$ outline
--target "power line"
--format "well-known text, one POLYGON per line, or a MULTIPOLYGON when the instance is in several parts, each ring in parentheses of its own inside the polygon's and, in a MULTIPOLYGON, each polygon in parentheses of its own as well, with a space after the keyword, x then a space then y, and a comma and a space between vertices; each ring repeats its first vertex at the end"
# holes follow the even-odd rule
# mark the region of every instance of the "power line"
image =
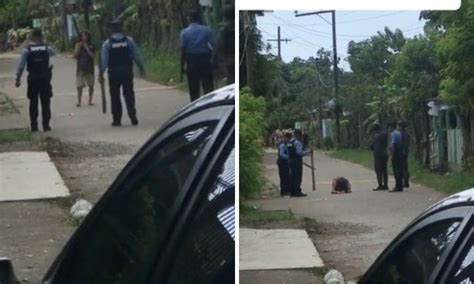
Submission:
MULTIPOLYGON (((286 24, 290 26, 295 26, 308 31, 325 35, 331 35, 331 33, 326 32, 319 30, 308 28, 308 26, 318 26, 318 24, 310 25, 300 25, 295 23, 289 22, 289 21, 278 16, 273 14, 271 14, 272 17, 280 21, 282 21, 286 24)), ((390 13, 368 18, 351 20, 347 21, 339 22, 337 22, 337 24, 344 23, 359 22, 363 20, 374 19, 393 15, 403 13, 403 11, 398 11, 396 12, 390 13)), ((349 37, 352 39, 353 37, 368 38, 374 35, 367 35, 345 34, 338 34, 338 37, 342 36, 345 37, 349 37)), ((403 32, 408 32, 419 29, 424 28, 424 25, 418 27, 412 28, 405 30, 399 29, 403 32)), ((268 23, 264 23, 261 25, 273 25, 277 26, 280 24, 274 23, 275 24, 268 23)), ((325 20, 327 19, 322 18, 325 20)), ((325 22, 329 23, 328 21, 325 22)))
POLYGON ((239 68, 241 66, 245 57, 246 52, 247 48, 249 35, 250 33, 249 29, 247 29, 245 36, 244 46, 241 57, 239 64, 239 68))
POLYGON ((398 12, 393 12, 377 16, 364 18, 357 19, 345 21, 339 22, 336 24, 344 24, 358 22, 370 20, 377 19, 381 18, 398 14, 403 13, 403 11, 396 11, 398 12))
POLYGON ((331 23, 323 17, 321 15, 317 14, 317 16, 318 16, 322 19, 328 24, 331 25, 331 23))

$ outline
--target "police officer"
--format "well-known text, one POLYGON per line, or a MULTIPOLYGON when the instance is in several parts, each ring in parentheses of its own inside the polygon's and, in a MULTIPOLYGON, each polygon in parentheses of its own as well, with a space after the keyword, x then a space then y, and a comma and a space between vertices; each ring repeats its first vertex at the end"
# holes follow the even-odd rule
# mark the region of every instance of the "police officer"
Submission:
POLYGON ((400 127, 396 122, 392 122, 388 125, 391 132, 390 155, 391 158, 393 171, 395 179, 395 186, 390 192, 403 192, 403 156, 402 137, 400 131, 400 127))
POLYGON ((190 25, 182 31, 180 36, 182 53, 181 60, 181 66, 182 70, 186 70, 188 80, 188 84, 190 96, 190 100, 193 101, 199 98, 201 85, 205 93, 211 92, 214 88, 212 68, 212 55, 215 44, 214 33, 209 27, 201 24, 200 16, 200 12, 191 12, 189 16, 190 25))
POLYGON ((111 126, 121 126, 122 106, 120 96, 121 87, 123 92, 128 114, 132 125, 138 125, 138 120, 136 115, 135 102, 135 97, 133 81, 133 61, 137 64, 143 77, 145 73, 144 63, 136 44, 133 38, 124 35, 122 22, 115 21, 110 24, 111 34, 110 38, 104 42, 101 52, 101 64, 100 69, 99 80, 102 84, 104 81, 103 73, 108 69, 109 83, 113 121, 111 126))
POLYGON ((408 160, 410 141, 410 136, 407 131, 406 126, 407 128, 407 122, 403 120, 399 122, 399 125, 400 131, 402 138, 402 156, 403 178, 403 187, 405 188, 409 188, 409 177, 408 160))
POLYGON ((303 197, 307 195, 307 194, 302 193, 301 186, 303 170, 303 156, 307 155, 307 152, 303 151, 302 136, 301 130, 295 130, 294 136, 287 144, 289 159, 290 177, 290 181, 291 187, 290 196, 295 197, 303 197))
POLYGON ((277 163, 279 171, 280 183, 280 192, 281 196, 289 195, 291 187, 290 186, 290 181, 289 158, 287 144, 291 139, 292 137, 291 133, 286 132, 282 138, 282 139, 278 145, 278 156, 277 163))
POLYGON ((375 123, 372 129, 373 135, 373 140, 371 145, 371 149, 373 152, 374 166, 377 179, 378 187, 373 189, 374 191, 383 190, 388 190, 388 175, 387 171, 388 155, 387 151, 388 147, 388 137, 387 133, 383 131, 381 125, 377 123, 375 123))
POLYGON ((29 112, 32 132, 38 131, 38 125, 37 121, 38 115, 38 103, 41 102, 41 108, 43 131, 51 131, 50 123, 51 115, 50 103, 52 95, 53 96, 51 84, 52 72, 52 67, 50 67, 50 56, 54 56, 55 54, 54 50, 45 43, 44 44, 42 32, 38 29, 34 29, 31 35, 30 42, 23 52, 21 58, 16 77, 16 87, 21 86, 21 78, 26 65, 28 71, 27 84, 27 96, 30 102, 29 107, 29 112))

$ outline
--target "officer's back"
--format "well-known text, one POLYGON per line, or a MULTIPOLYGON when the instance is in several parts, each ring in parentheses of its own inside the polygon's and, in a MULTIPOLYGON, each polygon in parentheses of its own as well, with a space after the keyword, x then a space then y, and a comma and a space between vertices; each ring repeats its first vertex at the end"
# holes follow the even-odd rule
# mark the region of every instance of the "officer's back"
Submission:
POLYGON ((212 51, 210 45, 212 46, 214 43, 214 38, 213 33, 210 27, 202 24, 194 20, 189 26, 182 31, 181 36, 182 44, 185 54, 211 54, 212 51))

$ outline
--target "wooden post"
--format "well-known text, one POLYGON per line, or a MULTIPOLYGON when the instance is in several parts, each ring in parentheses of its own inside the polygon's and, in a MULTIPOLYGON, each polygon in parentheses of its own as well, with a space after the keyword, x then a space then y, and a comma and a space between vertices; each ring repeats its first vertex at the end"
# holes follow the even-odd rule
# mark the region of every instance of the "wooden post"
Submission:
POLYGON ((316 189, 315 175, 314 160, 314 148, 312 144, 311 147, 311 168, 312 184, 312 188, 314 192, 316 189))

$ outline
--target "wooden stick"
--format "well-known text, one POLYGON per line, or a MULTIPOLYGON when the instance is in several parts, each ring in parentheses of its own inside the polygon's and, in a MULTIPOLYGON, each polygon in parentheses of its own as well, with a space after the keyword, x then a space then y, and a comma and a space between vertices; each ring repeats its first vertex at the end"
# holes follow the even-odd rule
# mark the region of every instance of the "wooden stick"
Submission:
POLYGON ((312 144, 311 147, 311 166, 312 172, 311 170, 312 180, 312 188, 314 192, 316 189, 315 175, 314 160, 314 149, 312 144))

